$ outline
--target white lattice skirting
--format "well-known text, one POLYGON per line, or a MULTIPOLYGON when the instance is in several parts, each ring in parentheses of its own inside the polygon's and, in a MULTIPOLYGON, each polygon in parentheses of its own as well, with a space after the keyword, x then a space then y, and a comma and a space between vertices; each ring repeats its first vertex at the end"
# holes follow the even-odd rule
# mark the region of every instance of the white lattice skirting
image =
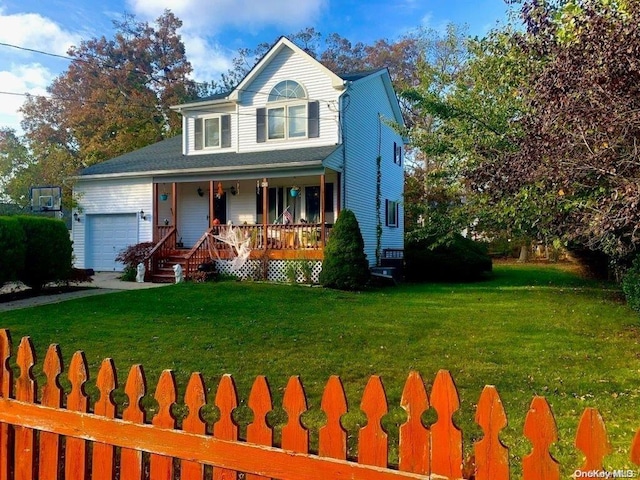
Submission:
MULTIPOLYGON (((316 260, 268 260, 266 280, 277 282, 291 282, 295 275, 297 283, 318 283, 320 271, 322 270, 322 261, 316 260)), ((231 260, 216 260, 216 271, 221 274, 228 274, 236 276, 241 279, 265 280, 263 272, 263 264, 261 260, 247 260, 239 272, 231 272, 231 260)))

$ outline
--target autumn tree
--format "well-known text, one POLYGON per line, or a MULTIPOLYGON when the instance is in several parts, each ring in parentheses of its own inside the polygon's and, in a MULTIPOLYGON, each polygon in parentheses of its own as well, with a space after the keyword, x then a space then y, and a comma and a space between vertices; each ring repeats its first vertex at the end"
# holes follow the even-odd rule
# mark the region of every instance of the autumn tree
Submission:
POLYGON ((116 32, 114 38, 94 38, 70 49, 68 54, 72 59, 67 70, 54 80, 48 88, 47 97, 30 97, 21 108, 24 118, 22 125, 29 150, 35 159, 44 177, 52 177, 48 183, 63 184, 63 180, 73 175, 79 168, 97 163, 179 133, 181 126, 179 115, 170 110, 169 106, 180 103, 194 94, 195 87, 188 77, 192 69, 186 58, 184 46, 178 33, 182 21, 166 10, 152 25, 136 21, 133 16, 127 16, 121 21, 115 22, 116 32))
POLYGON ((552 230, 570 244, 606 254, 616 263, 624 263, 640 244, 640 155, 637 150, 640 139, 640 30, 636 27, 640 14, 640 1, 612 2, 601 0, 581 0, 566 4, 554 5, 531 1, 523 4, 526 31, 520 36, 522 52, 531 58, 543 59, 539 68, 531 70, 522 87, 527 110, 521 118, 514 118, 523 132, 516 149, 481 165, 476 171, 475 185, 485 190, 493 198, 516 198, 528 189, 532 193, 526 201, 544 204, 547 215, 540 218, 540 225, 552 230))

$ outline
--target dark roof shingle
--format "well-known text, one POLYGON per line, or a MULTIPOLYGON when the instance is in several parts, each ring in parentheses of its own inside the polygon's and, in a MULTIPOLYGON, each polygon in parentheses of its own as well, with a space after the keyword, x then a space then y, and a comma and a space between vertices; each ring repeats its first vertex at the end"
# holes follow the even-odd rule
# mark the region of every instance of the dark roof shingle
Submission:
POLYGON ((182 155, 182 137, 179 135, 172 138, 158 142, 112 159, 86 168, 80 172, 80 176, 97 175, 107 175, 125 173, 172 171, 178 172, 182 170, 229 168, 236 167, 245 168, 255 166, 257 171, 261 166, 270 166, 275 167, 280 164, 284 165, 292 163, 314 163, 323 161, 337 149, 336 145, 242 153, 228 152, 221 152, 208 154, 188 155, 182 155))

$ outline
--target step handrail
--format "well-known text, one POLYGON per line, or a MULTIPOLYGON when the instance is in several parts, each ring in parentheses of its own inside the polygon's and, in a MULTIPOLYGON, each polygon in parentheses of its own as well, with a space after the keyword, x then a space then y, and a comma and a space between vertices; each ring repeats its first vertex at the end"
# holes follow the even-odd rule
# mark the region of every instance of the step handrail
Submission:
MULTIPOLYGON (((208 236, 214 231, 214 226, 210 226, 204 233, 201 237, 194 245, 185 256, 185 279, 190 279, 192 274, 191 269, 192 271, 192 260, 200 250, 202 250, 203 246, 208 239, 208 236)), ((208 255, 208 244, 207 247, 207 257, 208 255)))
MULTIPOLYGON (((172 226, 167 233, 154 247, 144 259, 144 263, 146 267, 146 274, 149 278, 155 273, 156 267, 156 258, 157 254, 165 250, 166 244, 170 243, 170 239, 173 238, 173 248, 175 248, 175 238, 177 230, 175 226, 172 226)), ((170 244, 167 249, 172 247, 170 244)), ((145 277, 145 282, 147 279, 145 277)))

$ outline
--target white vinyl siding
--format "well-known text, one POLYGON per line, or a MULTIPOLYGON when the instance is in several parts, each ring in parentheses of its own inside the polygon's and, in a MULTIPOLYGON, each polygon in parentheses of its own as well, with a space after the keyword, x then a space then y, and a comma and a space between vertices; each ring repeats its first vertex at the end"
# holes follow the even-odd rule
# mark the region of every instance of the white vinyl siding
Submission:
POLYGON ((214 151, 224 151, 235 150, 237 145, 237 113, 234 107, 230 106, 225 106, 207 111, 206 109, 184 113, 185 117, 183 121, 183 150, 186 155, 208 154, 214 151), (205 134, 209 128, 209 135, 205 134), (209 145, 206 145, 207 140, 209 141, 209 145), (200 125, 196 125, 199 121, 200 125))
POLYGON ((78 204, 76 211, 79 215, 80 222, 72 221, 72 234, 74 254, 74 265, 79 268, 86 268, 86 261, 87 255, 86 244, 87 236, 92 234, 88 230, 91 226, 86 217, 93 215, 116 214, 127 214, 135 216, 137 224, 136 238, 138 242, 151 241, 153 234, 152 227, 155 221, 152 217, 153 207, 152 196, 152 183, 151 178, 135 179, 81 180, 74 186, 74 197, 78 204), (141 219, 139 213, 142 209, 145 213, 145 220, 141 219))
MULTIPOLYGON (((239 140, 238 151, 242 152, 269 149, 298 148, 337 144, 339 139, 337 104, 341 92, 333 88, 331 80, 320 65, 314 65, 306 59, 294 54, 289 48, 284 48, 272 60, 241 93, 237 119, 239 140), (280 82, 285 80, 293 80, 299 83, 306 91, 304 123, 300 112, 289 112, 289 127, 294 129, 294 138, 277 141, 273 140, 258 144, 256 132, 256 115, 259 108, 272 108, 267 101, 269 92, 280 82), (319 100, 318 113, 317 137, 310 138, 309 131, 311 127, 307 123, 309 108, 308 103, 319 100)), ((280 107, 279 103, 272 103, 273 107, 280 107)))
POLYGON ((178 240, 182 240, 184 247, 189 248, 193 246, 201 237, 208 228, 209 222, 209 203, 208 184, 204 182, 200 183, 179 183, 177 196, 178 200, 178 209, 177 216, 178 220, 177 229, 178 240), (203 197, 199 196, 198 191, 198 186, 203 192, 203 197))
POLYGON ((376 215, 376 159, 380 152, 381 160, 381 194, 380 217, 382 231, 381 248, 403 248, 404 241, 403 214, 402 198, 404 177, 402 167, 394 162, 394 142, 398 145, 402 145, 402 138, 384 121, 394 118, 389 99, 380 76, 373 76, 354 82, 348 90, 350 98, 345 117, 348 133, 344 141, 346 150, 345 154, 346 162, 343 173, 343 191, 342 206, 353 211, 359 223, 365 244, 365 250, 369 263, 373 265, 375 261, 377 216, 376 215), (398 202, 397 227, 385 226, 385 199, 398 202), (378 131, 381 135, 380 148, 378 153, 378 131))

